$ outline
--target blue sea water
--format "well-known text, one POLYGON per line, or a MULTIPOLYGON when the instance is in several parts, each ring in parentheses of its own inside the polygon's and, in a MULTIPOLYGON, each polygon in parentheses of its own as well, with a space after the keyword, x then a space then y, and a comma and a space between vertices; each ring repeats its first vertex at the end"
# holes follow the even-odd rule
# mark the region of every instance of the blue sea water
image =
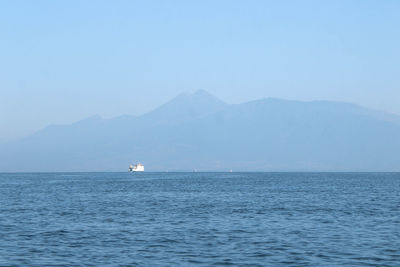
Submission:
POLYGON ((400 173, 134 173, 30 173, 8 174, 2 173, 0 177, 0 266, 175 266, 196 265, 281 266, 400 266, 400 173))

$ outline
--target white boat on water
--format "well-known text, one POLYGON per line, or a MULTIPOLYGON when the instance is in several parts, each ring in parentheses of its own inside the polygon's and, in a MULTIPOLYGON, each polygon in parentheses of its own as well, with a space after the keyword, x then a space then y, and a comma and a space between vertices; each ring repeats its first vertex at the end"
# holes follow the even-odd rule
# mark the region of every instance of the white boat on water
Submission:
POLYGON ((129 167, 129 172, 144 172, 144 165, 140 163, 138 163, 134 165, 130 164, 129 167))

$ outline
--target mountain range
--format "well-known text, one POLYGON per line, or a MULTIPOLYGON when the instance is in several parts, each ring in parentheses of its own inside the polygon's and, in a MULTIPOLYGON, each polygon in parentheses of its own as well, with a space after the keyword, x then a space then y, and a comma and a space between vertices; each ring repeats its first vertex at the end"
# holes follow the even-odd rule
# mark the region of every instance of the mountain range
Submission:
POLYGON ((110 119, 104 119, 99 116, 94 116, 69 125, 50 125, 30 136, 0 146, 0 171, 127 171, 128 164, 140 161, 145 165, 146 171, 191 171, 195 169, 202 171, 303 171, 400 171, 400 116, 390 114, 347 103, 327 101, 314 101, 306 102, 269 98, 238 104, 227 104, 203 90, 190 94, 182 94, 152 111, 140 116, 130 116, 126 115, 110 119))

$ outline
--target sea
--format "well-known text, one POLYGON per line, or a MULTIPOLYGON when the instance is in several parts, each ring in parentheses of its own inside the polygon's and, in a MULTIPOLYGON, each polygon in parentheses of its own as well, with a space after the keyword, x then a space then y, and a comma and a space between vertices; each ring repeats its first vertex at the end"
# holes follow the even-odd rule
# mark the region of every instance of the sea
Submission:
POLYGON ((4 173, 0 174, 0 266, 400 266, 400 173, 179 173, 4 173))

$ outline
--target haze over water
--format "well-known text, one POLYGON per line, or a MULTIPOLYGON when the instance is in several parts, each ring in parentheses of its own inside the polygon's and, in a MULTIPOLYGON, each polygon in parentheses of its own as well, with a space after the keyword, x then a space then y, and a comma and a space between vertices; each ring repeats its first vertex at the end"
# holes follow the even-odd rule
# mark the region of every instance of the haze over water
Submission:
POLYGON ((400 173, 136 173, 24 173, 4 174, 0 175, 0 266, 102 265, 115 266, 221 265, 262 266, 397 266, 400 262, 400 173))

